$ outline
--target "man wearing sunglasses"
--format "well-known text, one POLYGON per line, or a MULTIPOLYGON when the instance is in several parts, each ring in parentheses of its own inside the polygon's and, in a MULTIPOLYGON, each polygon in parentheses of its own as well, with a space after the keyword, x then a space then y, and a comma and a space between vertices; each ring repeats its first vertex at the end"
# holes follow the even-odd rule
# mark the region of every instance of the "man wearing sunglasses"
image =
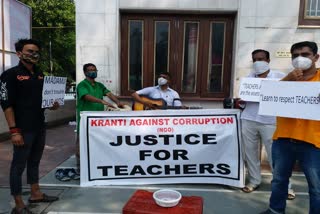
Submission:
MULTIPOLYGON (((1 82, 1 106, 4 112, 11 135, 11 141, 13 145, 13 157, 10 170, 10 189, 16 205, 13 209, 11 213, 16 214, 32 213, 26 206, 22 198, 22 176, 23 172, 27 167, 27 181, 31 188, 31 195, 28 203, 51 202, 58 200, 58 197, 46 195, 40 191, 39 182, 39 166, 45 144, 45 126, 44 109, 41 108, 43 83, 44 75, 36 65, 40 58, 40 47, 39 42, 31 39, 20 39, 15 45, 16 53, 20 60, 18 65, 4 72, 0 78, 1 82)), ((58 109, 59 105, 56 101, 51 109, 52 110, 58 109)))

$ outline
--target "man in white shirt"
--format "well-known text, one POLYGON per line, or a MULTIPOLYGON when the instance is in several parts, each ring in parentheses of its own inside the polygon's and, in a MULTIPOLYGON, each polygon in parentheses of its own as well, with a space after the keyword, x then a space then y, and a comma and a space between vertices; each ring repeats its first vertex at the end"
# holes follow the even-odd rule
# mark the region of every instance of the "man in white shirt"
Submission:
MULTIPOLYGON (((272 137, 276 127, 276 117, 272 116, 258 115, 259 106, 259 102, 247 102, 244 110, 241 115, 242 129, 243 144, 244 148, 245 160, 247 165, 248 173, 248 179, 249 183, 241 190, 244 192, 249 193, 257 189, 261 182, 260 159, 260 146, 259 142, 261 142, 265 147, 268 158, 269 163, 272 169, 272 160, 271 153, 272 141, 272 137)), ((276 71, 270 69, 269 65, 270 59, 270 55, 268 51, 260 49, 258 49, 252 52, 253 67, 253 71, 247 77, 259 78, 276 79, 281 79, 286 75, 282 72, 276 71)), ((288 199, 294 199, 295 195, 292 189, 289 188, 288 195, 288 199)))
POLYGON ((158 100, 160 99, 164 101, 165 101, 165 105, 169 107, 182 107, 182 103, 181 103, 179 94, 174 90, 169 87, 170 81, 171 81, 171 77, 169 73, 167 72, 161 72, 159 76, 158 81, 158 85, 153 87, 147 87, 132 93, 132 98, 133 96, 134 100, 145 105, 146 106, 151 109, 155 109, 157 108, 151 100, 144 99, 140 96, 144 96, 154 100, 158 100))

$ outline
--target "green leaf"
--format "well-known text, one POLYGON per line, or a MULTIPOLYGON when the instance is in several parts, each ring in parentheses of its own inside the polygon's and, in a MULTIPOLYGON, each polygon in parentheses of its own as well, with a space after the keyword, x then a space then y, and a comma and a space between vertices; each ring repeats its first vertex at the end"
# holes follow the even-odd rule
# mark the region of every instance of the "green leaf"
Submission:
POLYGON ((50 67, 50 52, 51 52, 52 74, 56 76, 62 76, 66 77, 71 81, 75 80, 75 49, 76 45, 75 40, 75 4, 73 0, 19 0, 32 8, 32 38, 40 41, 42 45, 41 54, 41 60, 39 64, 40 69, 48 74, 51 74, 50 67), (51 51, 50 49, 50 40, 51 42, 51 51))

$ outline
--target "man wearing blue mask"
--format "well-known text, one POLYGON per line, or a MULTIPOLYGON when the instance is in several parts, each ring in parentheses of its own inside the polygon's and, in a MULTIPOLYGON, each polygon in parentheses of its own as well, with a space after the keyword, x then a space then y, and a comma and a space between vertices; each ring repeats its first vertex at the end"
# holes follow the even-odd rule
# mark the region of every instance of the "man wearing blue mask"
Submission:
POLYGON ((77 159, 77 167, 81 166, 80 165, 79 150, 79 133, 80 111, 104 111, 106 106, 111 107, 109 108, 114 108, 113 104, 110 103, 104 100, 103 97, 106 96, 112 100, 119 108, 123 108, 125 104, 120 102, 116 96, 101 83, 96 81, 95 80, 97 76, 97 69, 95 65, 91 63, 83 65, 83 71, 86 78, 77 85, 77 122, 78 120, 77 129, 77 139, 76 143, 77 147, 77 151, 76 155, 77 159))
MULTIPOLYGON (((244 192, 249 193, 257 189, 261 182, 260 160, 259 150, 260 152, 260 142, 264 145, 267 155, 270 166, 272 166, 271 150, 272 144, 272 137, 276 127, 275 124, 277 119, 273 116, 258 115, 259 106, 259 102, 247 102, 244 110, 241 115, 242 127, 242 132, 244 152, 246 164, 248 171, 248 179, 249 183, 241 190, 244 192)), ((270 55, 268 51, 260 49, 252 51, 253 71, 247 77, 257 78, 278 79, 284 78, 285 74, 279 71, 271 70, 269 65, 270 59, 270 55)), ((294 191, 289 187, 292 185, 289 185, 288 195, 288 199, 294 199, 295 195, 294 191)))
POLYGON ((179 94, 174 90, 169 87, 169 86, 171 79, 170 73, 166 72, 161 72, 158 79, 158 84, 157 86, 144 88, 133 93, 132 92, 132 96, 134 99, 136 101, 143 104, 145 106, 150 109, 154 109, 161 108, 161 106, 157 106, 151 101, 154 100, 161 100, 165 101, 165 106, 170 107, 178 107, 176 108, 182 107, 182 104, 180 100, 179 94), (148 99, 144 99, 140 96, 142 96, 150 98, 150 100, 148 99))

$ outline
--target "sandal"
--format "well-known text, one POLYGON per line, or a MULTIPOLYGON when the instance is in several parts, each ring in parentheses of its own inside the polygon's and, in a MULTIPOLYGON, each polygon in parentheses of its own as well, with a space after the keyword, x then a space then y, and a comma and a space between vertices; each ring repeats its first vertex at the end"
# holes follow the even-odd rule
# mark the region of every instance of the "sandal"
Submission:
POLYGON ((69 168, 71 169, 65 169, 65 172, 70 179, 75 180, 80 180, 80 174, 78 173, 77 172, 74 168, 69 168))
POLYGON ((288 192, 288 194, 287 199, 290 200, 294 200, 296 196, 294 190, 293 189, 289 189, 288 192))
POLYGON ((242 191, 246 193, 250 193, 258 189, 259 187, 259 185, 256 185, 250 184, 241 189, 242 191))
POLYGON ((42 202, 47 203, 53 202, 59 200, 59 198, 55 196, 49 196, 45 194, 43 194, 43 197, 39 199, 33 199, 29 198, 28 201, 30 203, 38 203, 42 202))
POLYGON ((58 169, 55 173, 56 180, 57 178, 58 180, 63 182, 68 181, 72 180, 71 179, 68 175, 68 174, 65 169, 58 169))

